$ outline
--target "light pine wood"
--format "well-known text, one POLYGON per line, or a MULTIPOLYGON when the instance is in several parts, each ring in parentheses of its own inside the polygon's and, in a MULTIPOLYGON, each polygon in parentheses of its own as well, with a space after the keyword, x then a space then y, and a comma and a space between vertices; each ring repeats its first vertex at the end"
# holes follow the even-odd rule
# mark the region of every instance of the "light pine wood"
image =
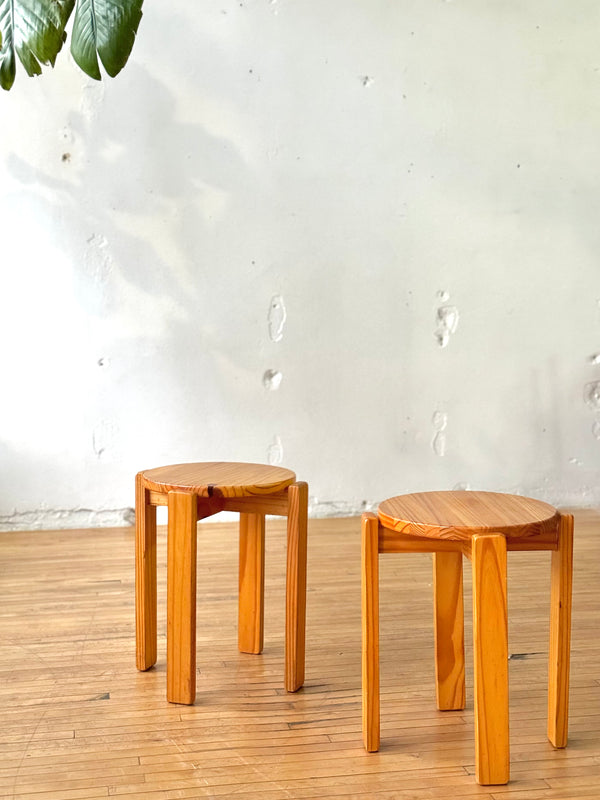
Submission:
MULTIPOLYGON (((381 526, 379 535, 380 547, 380 552, 391 553, 435 553, 440 552, 453 553, 460 552, 463 543, 450 540, 438 540, 431 538, 422 538, 400 533, 381 526)), ((464 543, 469 548, 468 541, 464 543)))
POLYGON ((446 491, 409 494, 388 499, 381 503, 378 509, 379 520, 386 528, 412 536, 454 541, 468 541, 474 534, 488 532, 504 534, 508 541, 516 539, 556 546, 558 532, 559 514, 552 506, 534 499, 514 495, 473 491, 446 491))
POLYGON ((475 769, 477 782, 484 785, 508 783, 509 778, 508 655, 508 627, 506 561, 506 543, 504 535, 474 535, 472 542, 474 679, 475 750, 475 769))
POLYGON ((184 704, 194 704, 196 693, 196 627, 197 519, 197 505, 195 495, 185 492, 170 491, 168 499, 167 609, 167 698, 169 702, 184 704))
POLYGON ((198 497, 235 498, 275 494, 293 483, 296 479, 295 473, 282 467, 238 462, 202 462, 196 463, 170 465, 142 471, 141 479, 146 488, 160 494, 167 494, 172 491, 179 490, 190 491, 198 497))
POLYGON ((284 684, 288 692, 295 692, 303 685, 305 674, 305 646, 308 492, 307 484, 295 481, 295 474, 285 468, 244 463, 206 462, 174 465, 140 472, 136 477, 136 575, 137 667, 146 670, 156 662, 156 555, 155 551, 156 505, 167 505, 169 514, 168 595, 167 697, 172 703, 191 704, 195 702, 196 673, 196 523, 224 510, 240 511, 238 585, 238 647, 241 652, 260 654, 264 646, 264 589, 265 513, 288 516, 286 620, 284 684))
POLYGON ((562 748, 567 746, 568 730, 570 652, 572 587, 573 553, 573 515, 561 514, 558 549, 552 553, 551 574, 551 600, 549 656, 548 725, 548 738, 555 747, 562 748))
POLYGON ((362 620, 362 726, 364 747, 369 752, 378 751, 380 744, 380 695, 379 672, 379 522, 373 513, 365 513, 362 517, 362 568, 361 572, 362 620))
MULTIPOLYGON (((198 518, 202 519, 223 511, 228 511, 246 513, 257 513, 287 516, 288 502, 287 489, 266 495, 262 494, 244 497, 198 497, 198 518)), ((149 502, 155 506, 167 506, 168 494, 155 491, 149 491, 149 502)))
POLYGON ((157 608, 156 587, 157 577, 156 554, 156 509, 149 502, 147 492, 138 474, 135 487, 136 517, 136 640, 136 665, 139 670, 147 670, 155 664, 157 659, 157 608))
POLYGON ((239 512, 259 513, 273 515, 288 516, 288 489, 273 494, 248 497, 224 498, 221 500, 222 506, 222 510, 228 511, 239 512))
MULTIPOLYGON (((506 661, 507 647, 506 551, 552 551, 551 627, 548 684, 548 738, 557 748, 566 746, 568 711, 572 559, 572 519, 544 503, 530 498, 495 493, 458 491, 420 493, 395 497, 382 502, 378 509, 378 553, 434 553, 434 630, 437 704, 441 710, 461 709, 465 702, 464 630, 462 594, 462 555, 473 561, 475 707, 476 711, 476 778, 481 785, 505 784, 509 778, 508 682, 506 661)), ((368 713, 370 692, 367 685, 363 690, 363 735, 365 743, 379 741, 380 735, 368 713)), ((363 586, 363 642, 369 639, 369 617, 365 615, 365 590, 363 586)), ((363 581, 367 571, 363 550, 363 581)))
POLYGON ((285 687, 288 692, 295 692, 303 685, 305 677, 305 639, 306 617, 308 495, 308 485, 304 482, 296 482, 288 488, 289 504, 287 526, 286 600, 285 674, 285 687))
MULTIPOLYGON (((419 553, 380 557, 380 594, 382 745, 379 755, 366 753, 361 739, 360 596, 360 519, 311 519, 308 580, 307 679, 303 690, 287 695, 281 681, 285 624, 286 519, 267 520, 266 645, 262 655, 250 656, 237 651, 238 521, 208 521, 198 525, 198 698, 195 706, 167 704, 165 697, 166 527, 158 526, 158 664, 145 674, 134 669, 134 529, 0 532, 0 754, 0 797, 10 800, 84 800, 113 797, 125 800, 166 800, 200 798, 382 800, 597 800, 600 769, 600 635, 600 516, 589 509, 575 512, 570 729, 569 747, 557 752, 546 739, 550 553, 511 553, 509 557, 511 728, 511 783, 496 787, 479 787, 474 780, 472 659, 466 658, 467 705, 463 711, 438 712, 432 697, 431 556, 419 553)), ((469 652, 472 638, 471 569, 464 569, 465 643, 469 652)))
POLYGON ((265 518, 263 514, 241 513, 240 518, 239 572, 238 629, 238 646, 240 651, 253 654, 261 654, 264 644, 264 578, 265 556, 265 518))
POLYGON ((437 707, 441 710, 462 710, 465 704, 464 612, 463 601, 463 569, 461 552, 439 552, 433 555, 434 627, 436 690, 437 707))

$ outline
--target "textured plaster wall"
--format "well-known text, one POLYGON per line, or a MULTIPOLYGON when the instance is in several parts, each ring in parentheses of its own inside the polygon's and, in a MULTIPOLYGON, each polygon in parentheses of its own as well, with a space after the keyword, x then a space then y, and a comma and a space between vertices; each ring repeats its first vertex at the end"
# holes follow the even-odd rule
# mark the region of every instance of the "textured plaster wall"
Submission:
POLYGON ((0 95, 0 203, 2 270, 0 329, 0 525, 4 528, 118 524, 130 519, 135 471, 185 460, 244 460, 282 463, 310 482, 312 514, 355 513, 388 495, 405 491, 461 487, 529 493, 555 503, 600 504, 600 136, 600 7, 596 2, 440 0, 230 0, 172 3, 147 2, 132 60, 118 79, 98 84, 81 76, 68 57, 35 81, 21 74, 12 93, 0 95))

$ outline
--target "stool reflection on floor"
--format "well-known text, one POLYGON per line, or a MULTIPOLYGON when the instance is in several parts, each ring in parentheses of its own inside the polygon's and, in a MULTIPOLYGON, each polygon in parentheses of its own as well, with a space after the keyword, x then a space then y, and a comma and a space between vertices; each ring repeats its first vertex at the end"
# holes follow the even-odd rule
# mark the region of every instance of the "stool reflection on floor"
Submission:
POLYGON ((473 587, 474 703, 476 780, 483 785, 508 783, 509 777, 508 662, 506 566, 506 550, 552 550, 551 579, 548 708, 548 738, 557 749, 567 745, 572 575, 573 517, 534 499, 496 493, 455 491, 418 493, 391 498, 380 504, 377 515, 367 513, 362 517, 363 739, 369 753, 380 749, 379 665, 379 553, 433 552, 434 563, 434 620, 437 705, 440 710, 460 710, 465 704, 462 566, 463 555, 472 561, 473 587))
POLYGON ((197 522, 223 510, 240 512, 239 595, 238 642, 240 652, 259 653, 263 650, 265 526, 265 514, 287 516, 286 636, 285 641, 285 689, 290 692, 297 691, 304 682, 308 486, 297 481, 294 473, 284 468, 254 464, 216 462, 167 466, 141 472, 136 477, 136 658, 138 670, 148 670, 157 661, 156 536, 156 506, 168 506, 167 591, 167 701, 193 705, 196 693, 196 584, 197 522))

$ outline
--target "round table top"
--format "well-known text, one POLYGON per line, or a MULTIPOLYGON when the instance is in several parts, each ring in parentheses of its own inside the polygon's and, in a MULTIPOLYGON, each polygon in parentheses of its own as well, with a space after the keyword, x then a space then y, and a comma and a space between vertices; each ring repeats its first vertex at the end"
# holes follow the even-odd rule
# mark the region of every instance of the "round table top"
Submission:
POLYGON ((279 492, 296 481, 295 473, 282 467, 240 462, 201 462, 165 466, 139 472, 143 483, 149 490, 164 493, 171 491, 190 492, 201 497, 242 497, 279 492))
POLYGON ((390 498, 379 504, 378 517, 383 526, 401 533, 421 537, 454 540, 466 540, 479 533, 501 533, 512 539, 524 537, 539 536, 557 531, 559 521, 559 512, 549 504, 530 498, 514 495, 490 492, 468 491, 443 491, 408 494, 390 498))

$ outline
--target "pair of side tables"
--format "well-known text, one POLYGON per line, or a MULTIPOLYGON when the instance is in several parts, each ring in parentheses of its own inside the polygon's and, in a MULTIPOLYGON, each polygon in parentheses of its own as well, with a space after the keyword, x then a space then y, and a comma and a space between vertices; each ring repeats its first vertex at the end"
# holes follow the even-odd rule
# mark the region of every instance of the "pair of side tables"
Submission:
MULTIPOLYGON (((362 655, 363 737, 368 752, 380 749, 379 670, 379 553, 433 552, 435 659, 437 707, 441 710, 459 710, 465 707, 462 559, 465 555, 472 562, 473 588, 474 703, 476 780, 482 785, 505 784, 509 778, 507 550, 552 551, 548 703, 548 738, 557 749, 567 745, 572 575, 573 517, 531 498, 488 492, 453 491, 412 494, 386 499, 375 514, 367 513, 362 516, 362 655)), ((287 516, 286 632, 285 637, 285 689, 295 693, 304 681, 308 486, 285 468, 255 464, 212 462, 168 466, 141 472, 136 476, 136 649, 138 670, 148 670, 157 660, 156 541, 156 506, 168 506, 167 599, 167 701, 193 705, 196 693, 196 522, 224 510, 240 513, 238 646, 241 652, 260 653, 263 647, 265 514, 287 516)))

